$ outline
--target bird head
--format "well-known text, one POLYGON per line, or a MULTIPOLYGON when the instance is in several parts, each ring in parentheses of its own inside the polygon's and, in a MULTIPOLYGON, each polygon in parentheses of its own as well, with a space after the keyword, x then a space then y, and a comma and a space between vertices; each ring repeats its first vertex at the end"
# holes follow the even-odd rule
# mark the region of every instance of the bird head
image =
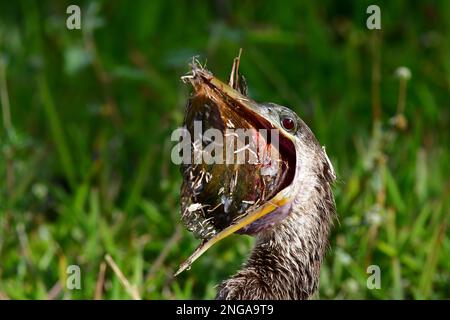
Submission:
MULTIPOLYGON (((192 73, 183 78, 194 86, 194 95, 189 99, 186 110, 185 127, 193 134, 193 124, 195 119, 208 127, 218 129, 226 135, 226 129, 235 128, 251 129, 250 141, 254 142, 264 151, 258 154, 256 163, 232 164, 188 164, 182 166, 183 180, 181 195, 182 219, 187 228, 203 241, 195 251, 180 267, 176 275, 186 269, 202 254, 216 243, 234 233, 255 234, 273 225, 287 216, 291 205, 308 180, 308 176, 315 174, 311 163, 318 157, 328 159, 311 131, 296 113, 289 108, 273 103, 258 103, 248 97, 245 85, 236 81, 229 85, 222 82, 197 63, 192 63, 192 73), (268 135, 261 135, 263 129, 268 135)), ((194 136, 190 142, 195 146, 197 137, 194 136)), ((234 145, 235 153, 241 150, 234 145)))

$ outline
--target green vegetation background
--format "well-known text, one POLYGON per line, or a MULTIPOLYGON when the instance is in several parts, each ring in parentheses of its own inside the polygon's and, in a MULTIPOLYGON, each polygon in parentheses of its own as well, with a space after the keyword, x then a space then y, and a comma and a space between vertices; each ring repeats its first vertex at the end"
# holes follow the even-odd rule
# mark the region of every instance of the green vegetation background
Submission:
POLYGON ((335 189, 339 218, 333 232, 331 249, 322 268, 320 298, 450 298, 449 178, 450 174, 449 132, 450 88, 450 1, 377 1, 381 9, 382 31, 366 29, 366 8, 373 1, 297 1, 81 1, 83 30, 68 30, 65 26, 69 1, 1 1, 0 6, 0 156, 0 298, 126 299, 138 295, 145 299, 214 298, 214 286, 238 269, 250 251, 253 238, 234 235, 213 248, 175 280, 171 274, 198 244, 194 237, 179 226, 179 169, 170 162, 170 133, 182 123, 185 102, 191 89, 180 81, 192 56, 198 55, 219 78, 226 79, 239 48, 243 48, 241 70, 248 80, 251 96, 258 101, 270 101, 290 106, 308 123, 327 150, 339 176, 335 189), (66 267, 75 264, 81 267, 81 290, 66 289, 66 267), (366 285, 368 265, 379 265, 381 272, 381 290, 368 290, 366 285), (105 259, 108 253, 129 282, 128 292, 105 259), (409 81, 396 76, 396 69, 405 65, 413 74, 409 81))

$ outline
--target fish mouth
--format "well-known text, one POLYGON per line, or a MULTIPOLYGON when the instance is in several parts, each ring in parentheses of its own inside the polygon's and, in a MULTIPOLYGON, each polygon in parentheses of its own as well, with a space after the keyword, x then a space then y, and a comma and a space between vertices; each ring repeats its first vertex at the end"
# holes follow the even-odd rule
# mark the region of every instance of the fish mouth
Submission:
POLYGON ((192 74, 181 78, 185 81, 189 81, 193 86, 196 93, 200 93, 210 97, 215 97, 216 101, 220 99, 219 108, 222 115, 228 115, 234 119, 238 118, 245 119, 247 126, 257 131, 263 129, 268 131, 275 130, 278 134, 278 145, 275 147, 269 137, 266 142, 268 146, 275 148, 281 162, 280 173, 275 188, 266 196, 264 200, 259 202, 258 206, 250 207, 248 211, 238 219, 210 238, 203 241, 186 261, 181 264, 175 276, 189 268, 191 264, 212 246, 221 240, 236 232, 244 233, 254 222, 258 221, 278 209, 290 204, 296 192, 293 182, 296 174, 296 150, 294 136, 285 130, 280 124, 278 120, 270 116, 270 107, 258 103, 244 95, 234 88, 216 78, 207 70, 202 67, 197 63, 192 63, 192 74))

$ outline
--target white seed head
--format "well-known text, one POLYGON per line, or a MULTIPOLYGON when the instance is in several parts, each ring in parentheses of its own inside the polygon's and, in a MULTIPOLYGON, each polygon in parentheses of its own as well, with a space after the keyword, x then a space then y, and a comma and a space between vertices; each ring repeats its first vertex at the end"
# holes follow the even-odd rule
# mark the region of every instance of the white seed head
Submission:
POLYGON ((409 80, 411 77, 411 72, 409 68, 402 66, 398 68, 397 68, 395 72, 396 77, 401 78, 399 79, 409 80))

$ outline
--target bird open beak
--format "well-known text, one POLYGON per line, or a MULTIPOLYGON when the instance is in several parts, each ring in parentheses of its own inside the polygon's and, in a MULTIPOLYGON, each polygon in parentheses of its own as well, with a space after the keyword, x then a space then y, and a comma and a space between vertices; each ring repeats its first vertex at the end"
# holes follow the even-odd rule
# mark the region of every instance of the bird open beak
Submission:
POLYGON ((209 95, 219 94, 224 100, 229 102, 225 108, 228 108, 231 104, 244 118, 250 118, 262 127, 266 129, 279 129, 279 151, 284 160, 288 162, 286 176, 274 196, 257 207, 252 209, 240 218, 213 236, 209 239, 203 241, 186 261, 181 264, 175 276, 190 267, 190 265, 214 244, 268 214, 292 201, 295 193, 295 186, 292 182, 296 173, 296 152, 294 138, 291 134, 283 129, 278 122, 272 120, 267 114, 267 109, 241 93, 237 90, 214 77, 211 73, 194 62, 192 68, 192 74, 183 77, 183 80, 187 80, 191 82, 196 92, 206 90, 209 95))

